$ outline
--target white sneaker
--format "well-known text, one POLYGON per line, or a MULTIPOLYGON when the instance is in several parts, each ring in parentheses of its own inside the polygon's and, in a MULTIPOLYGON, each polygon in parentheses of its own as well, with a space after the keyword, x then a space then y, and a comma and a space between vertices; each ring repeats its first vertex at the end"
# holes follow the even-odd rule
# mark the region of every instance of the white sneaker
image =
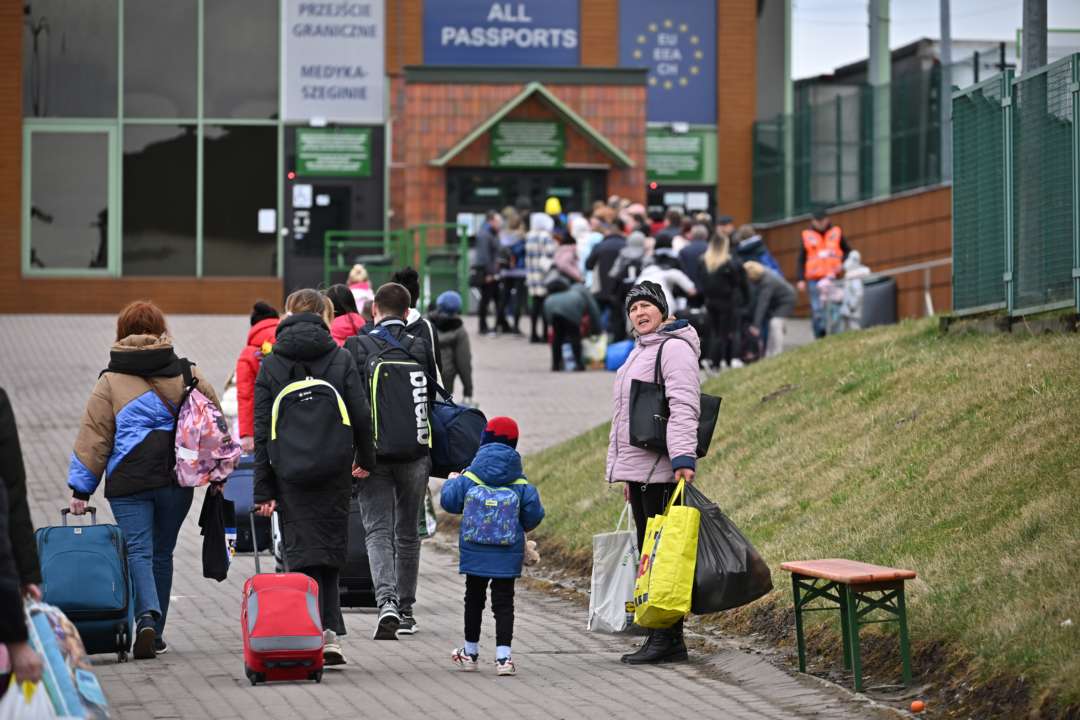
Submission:
POLYGON ((495 665, 496 663, 497 674, 500 676, 512 676, 516 674, 516 668, 511 657, 502 659, 497 659, 495 665))
POLYGON ((324 665, 331 666, 348 664, 340 645, 337 641, 336 633, 331 630, 325 630, 323 634, 324 650, 323 649, 324 665))
POLYGON ((451 656, 451 660, 458 665, 461 670, 471 672, 477 670, 479 664, 478 659, 478 655, 468 654, 463 647, 454 649, 451 656))

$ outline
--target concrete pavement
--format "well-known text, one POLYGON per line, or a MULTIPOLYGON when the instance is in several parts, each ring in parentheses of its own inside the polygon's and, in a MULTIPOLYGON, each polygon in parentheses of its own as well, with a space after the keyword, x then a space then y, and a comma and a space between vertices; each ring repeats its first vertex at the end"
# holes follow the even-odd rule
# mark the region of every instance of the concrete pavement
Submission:
MULTIPOLYGON (((417 611, 420 633, 403 641, 377 643, 369 639, 375 618, 367 610, 346 613, 349 634, 342 641, 350 664, 327 672, 322 684, 290 683, 250 687, 243 674, 239 621, 241 583, 254 571, 251 557, 238 557, 225 583, 202 579, 198 517, 201 489, 181 535, 175 559, 175 582, 166 636, 171 652, 155 660, 117 664, 112 656, 95 656, 95 668, 117 718, 448 718, 452 717, 591 718, 875 718, 874 711, 809 679, 792 677, 754 655, 731 649, 707 656, 697 653, 689 664, 646 668, 626 668, 617 659, 632 643, 626 638, 587 633, 582 608, 554 595, 519 587, 514 648, 519 676, 496 679, 493 666, 493 621, 485 617, 481 673, 459 673, 448 660, 451 649, 460 643, 463 587, 454 555, 424 546, 417 611)), ((67 501, 66 470, 79 416, 98 372, 106 365, 114 326, 113 317, 0 316, 0 381, 13 399, 29 475, 29 492, 35 525, 56 524, 67 501)), ((535 451, 606 420, 612 375, 599 372, 554 375, 547 371, 547 349, 510 337, 474 340, 477 398, 487 414, 514 414, 523 428, 523 451, 535 451)), ((247 334, 246 317, 170 317, 178 352, 194 360, 220 389, 247 334)), ((101 493, 93 497, 105 523, 112 519, 101 493)))

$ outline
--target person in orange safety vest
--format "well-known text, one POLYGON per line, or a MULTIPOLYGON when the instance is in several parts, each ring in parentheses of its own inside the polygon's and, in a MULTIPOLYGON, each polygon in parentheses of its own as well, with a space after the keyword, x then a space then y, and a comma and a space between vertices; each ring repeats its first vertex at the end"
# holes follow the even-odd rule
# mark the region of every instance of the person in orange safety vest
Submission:
POLYGON ((825 313, 824 303, 817 290, 817 282, 825 278, 835 278, 841 275, 842 265, 850 250, 841 228, 832 224, 826 211, 819 209, 813 215, 810 228, 803 230, 801 237, 801 245, 797 268, 798 290, 808 292, 812 315, 812 324, 815 337, 820 338, 826 334, 825 313))

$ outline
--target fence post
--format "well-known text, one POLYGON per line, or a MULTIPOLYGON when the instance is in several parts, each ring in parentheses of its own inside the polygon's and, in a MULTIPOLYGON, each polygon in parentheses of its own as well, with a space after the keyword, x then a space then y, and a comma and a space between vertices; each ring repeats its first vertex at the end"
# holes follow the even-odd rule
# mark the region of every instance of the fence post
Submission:
POLYGON ((842 119, 842 95, 837 95, 835 99, 836 150, 835 169, 836 176, 835 181, 835 195, 834 204, 838 205, 842 203, 843 142, 842 119))
POLYGON ((1002 75, 1002 99, 1003 165, 1002 169, 1004 210, 1004 221, 1003 225, 1005 260, 1003 280, 1005 284, 1006 308, 1008 315, 1012 315, 1014 308, 1014 215, 1013 192, 1014 187, 1013 148, 1013 105, 1013 71, 1007 68, 1002 75))
POLYGON ((1071 79, 1072 119, 1072 221, 1073 246, 1073 267, 1072 274, 1074 294, 1074 309, 1080 314, 1080 53, 1072 54, 1071 63, 1072 74, 1071 79))

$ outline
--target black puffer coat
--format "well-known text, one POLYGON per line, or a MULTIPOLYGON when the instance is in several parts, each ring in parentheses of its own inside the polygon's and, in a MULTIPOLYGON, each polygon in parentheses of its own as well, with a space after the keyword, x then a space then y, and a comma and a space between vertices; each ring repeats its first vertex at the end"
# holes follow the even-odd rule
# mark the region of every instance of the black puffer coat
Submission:
POLYGON ((40 584, 42 579, 31 517, 28 505, 26 478, 15 417, 6 392, 0 387, 0 476, 6 489, 8 509, 8 533, 20 584, 40 584))
MULTIPOLYGON (((358 372, 348 352, 338 347, 319 316, 307 312, 287 317, 278 327, 275 348, 263 360, 255 385, 254 435, 255 443, 255 503, 277 500, 288 565, 291 570, 317 566, 343 567, 346 559, 349 503, 352 486, 350 468, 343 468, 339 475, 307 483, 302 487, 291 486, 279 481, 269 461, 269 443, 272 405, 279 392, 291 382, 302 378, 301 363, 311 370, 312 375, 333 385, 345 402, 352 428, 356 463, 369 471, 374 465, 370 410, 358 372)), ((311 446, 317 451, 321 439, 312 437, 311 446)))

